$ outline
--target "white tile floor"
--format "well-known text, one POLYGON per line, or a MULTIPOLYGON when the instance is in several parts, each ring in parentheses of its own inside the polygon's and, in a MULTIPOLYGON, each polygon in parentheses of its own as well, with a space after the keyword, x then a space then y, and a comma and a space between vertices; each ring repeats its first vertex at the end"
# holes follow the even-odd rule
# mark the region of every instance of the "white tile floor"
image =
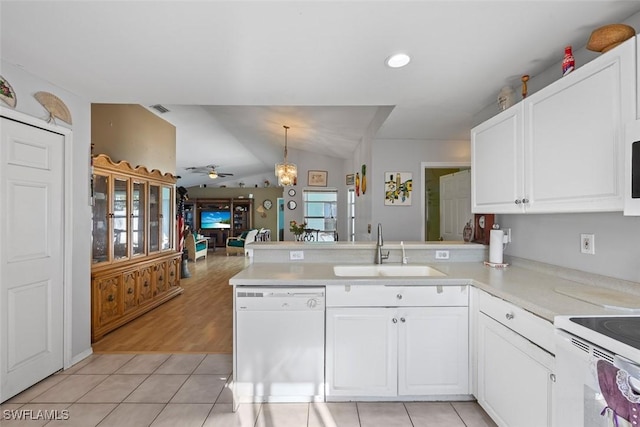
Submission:
POLYGON ((0 425, 4 426, 123 427, 159 426, 182 427, 196 426, 202 427, 251 426, 299 427, 358 426, 368 427, 417 426, 477 427, 496 426, 475 402, 367 402, 295 404, 245 404, 235 414, 231 409, 231 395, 228 385, 232 370, 232 357, 228 354, 110 354, 91 356, 69 369, 48 378, 0 405, 0 425), (23 420, 13 419, 22 414, 23 420))

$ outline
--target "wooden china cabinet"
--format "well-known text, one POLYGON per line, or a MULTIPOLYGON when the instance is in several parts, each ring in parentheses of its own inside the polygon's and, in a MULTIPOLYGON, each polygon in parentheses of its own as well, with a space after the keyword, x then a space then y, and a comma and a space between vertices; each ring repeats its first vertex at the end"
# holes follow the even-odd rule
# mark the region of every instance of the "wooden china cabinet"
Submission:
POLYGON ((180 283, 181 254, 175 250, 175 177, 170 174, 163 174, 157 170, 148 171, 144 166, 133 167, 126 161, 115 163, 106 155, 98 155, 93 158, 92 261, 91 282, 92 290, 92 342, 99 340, 106 334, 183 292, 180 283))

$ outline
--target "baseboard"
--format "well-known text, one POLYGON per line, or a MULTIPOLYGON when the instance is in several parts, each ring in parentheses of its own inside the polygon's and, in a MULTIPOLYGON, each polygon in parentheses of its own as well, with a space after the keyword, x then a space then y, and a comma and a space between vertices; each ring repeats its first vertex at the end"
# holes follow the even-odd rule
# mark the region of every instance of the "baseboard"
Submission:
POLYGON ((92 348, 88 348, 88 349, 81 353, 73 357, 72 358, 70 362, 69 366, 65 366, 64 369, 68 369, 93 354, 93 350, 92 348))

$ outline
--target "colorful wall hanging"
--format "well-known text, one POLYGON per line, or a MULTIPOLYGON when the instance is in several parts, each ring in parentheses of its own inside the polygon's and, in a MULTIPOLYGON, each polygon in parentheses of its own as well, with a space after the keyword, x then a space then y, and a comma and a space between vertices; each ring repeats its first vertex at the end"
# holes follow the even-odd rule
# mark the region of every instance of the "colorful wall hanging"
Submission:
POLYGON ((15 108, 17 102, 16 95, 12 87, 4 77, 0 76, 0 99, 9 106, 15 108))
POLYGON ((412 179, 412 173, 408 172, 385 172, 385 197, 384 202, 386 206, 411 206, 412 179))

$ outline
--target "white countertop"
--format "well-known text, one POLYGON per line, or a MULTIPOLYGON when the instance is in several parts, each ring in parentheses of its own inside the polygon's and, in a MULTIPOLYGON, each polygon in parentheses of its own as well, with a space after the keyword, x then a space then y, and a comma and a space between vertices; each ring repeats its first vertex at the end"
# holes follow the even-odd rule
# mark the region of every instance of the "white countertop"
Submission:
POLYGON ((409 286, 434 284, 445 285, 470 284, 491 294, 510 302, 551 322, 558 315, 607 315, 633 314, 628 310, 608 309, 603 306, 612 299, 624 297, 626 301, 639 301, 637 306, 640 310, 640 287, 630 285, 623 289, 605 286, 594 286, 563 278, 561 274, 554 274, 553 270, 544 271, 518 266, 510 266, 504 269, 497 269, 486 266, 479 262, 453 262, 428 264, 432 267, 444 273, 447 277, 374 277, 337 277, 333 271, 333 266, 341 263, 291 263, 258 263, 252 264, 230 279, 230 284, 237 286, 323 286, 340 285, 345 283, 366 285, 371 284, 384 284, 392 281, 396 284, 404 284, 409 286), (576 287, 594 292, 593 304, 555 291, 556 288, 566 289, 576 287))

